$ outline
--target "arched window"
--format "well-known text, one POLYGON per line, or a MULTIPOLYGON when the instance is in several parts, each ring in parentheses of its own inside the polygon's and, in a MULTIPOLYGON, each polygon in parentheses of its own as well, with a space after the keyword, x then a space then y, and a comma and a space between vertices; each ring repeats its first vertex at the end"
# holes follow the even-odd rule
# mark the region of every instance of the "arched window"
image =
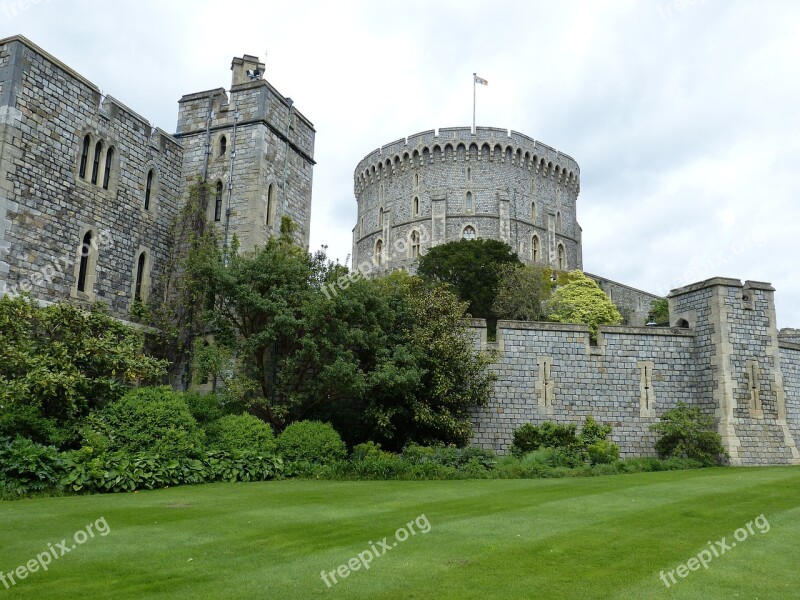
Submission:
POLYGON ((106 154, 103 182, 103 189, 108 190, 110 181, 111 171, 112 162, 114 154, 114 147, 109 147, 106 154))
POLYGON ((148 172, 146 180, 146 185, 144 205, 144 210, 149 210, 153 185, 154 176, 154 172, 151 168, 148 172))
POLYGON ((80 262, 77 286, 77 290, 80 292, 86 292, 86 287, 90 256, 92 251, 92 231, 87 231, 84 236, 80 250, 80 262))
POLYGON ((225 135, 222 135, 219 141, 219 156, 224 156, 226 152, 227 148, 227 140, 225 135))
POLYGON ((470 211, 473 210, 473 197, 472 192, 468 191, 466 194, 466 201, 465 205, 466 211, 470 211))
POLYGON ((463 230, 462 238, 468 240, 472 240, 476 238, 476 232, 474 228, 474 227, 467 225, 463 230))
POLYGON ((538 262, 540 258, 540 242, 538 236, 534 235, 532 238, 531 247, 531 258, 533 262, 538 262))
POLYGON ((267 200, 266 213, 266 226, 273 226, 274 218, 273 214, 275 209, 275 184, 270 184, 268 188, 267 200))
POLYGON ((378 218, 378 228, 383 228, 384 222, 384 211, 383 207, 379 207, 378 218))
POLYGON ((556 217, 556 231, 561 233, 562 229, 562 219, 560 211, 558 211, 556 217))
POLYGON ((376 242, 375 249, 375 262, 378 266, 382 266, 383 256, 383 243, 380 239, 376 242))
POLYGON ((134 301, 143 301, 143 284, 146 259, 146 253, 141 251, 137 263, 135 283, 134 301))
POLYGON ((420 206, 419 199, 418 197, 414 197, 413 202, 413 216, 419 216, 420 212, 420 206))
POLYGON ((564 246, 559 243, 557 253, 557 266, 558 270, 562 270, 562 271, 566 269, 566 262, 564 246))
POLYGON ((414 259, 418 258, 420 255, 420 234, 416 231, 412 231, 410 238, 410 248, 411 258, 414 259))
POLYGON ((215 195, 214 222, 220 222, 222 213, 222 207, 223 185, 221 181, 218 181, 216 186, 215 195))
POLYGON ((79 176, 85 179, 86 177, 88 162, 88 156, 90 148, 91 140, 90 136, 88 133, 84 138, 81 153, 79 172, 79 176))
POLYGON ((530 207, 530 212, 531 220, 535 222, 536 218, 536 205, 535 201, 532 201, 530 207))
POLYGON ((103 148, 103 144, 102 141, 98 141, 95 147, 93 160, 91 180, 91 184, 97 184, 98 179, 100 162, 103 148))

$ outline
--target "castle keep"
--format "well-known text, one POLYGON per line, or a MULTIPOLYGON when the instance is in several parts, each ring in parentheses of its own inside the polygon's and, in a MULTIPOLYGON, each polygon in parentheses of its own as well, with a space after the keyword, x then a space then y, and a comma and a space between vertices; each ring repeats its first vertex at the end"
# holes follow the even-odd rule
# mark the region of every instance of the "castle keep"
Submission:
POLYGON ((264 65, 251 55, 232 60, 232 86, 188 95, 180 99, 177 131, 173 135, 153 126, 137 113, 23 37, 17 36, 0 40, 0 270, 0 293, 26 291, 43 302, 68 298, 84 307, 95 300, 105 303, 113 316, 126 320, 135 298, 145 299, 154 289, 172 242, 170 227, 191 186, 202 176, 212 189, 207 215, 230 245, 236 235, 243 249, 253 248, 278 231, 284 215, 296 223, 295 239, 308 246, 315 130, 312 124, 264 78, 264 65))
MULTIPOLYGON (((371 265, 370 272, 388 272, 398 269, 414 269, 418 257, 430 247, 459 239, 490 238, 508 243, 523 262, 543 264, 559 270, 583 269, 581 228, 577 220, 577 199, 580 189, 580 168, 573 158, 523 134, 498 128, 477 127, 475 132, 465 127, 425 131, 390 143, 368 154, 355 168, 354 191, 358 207, 357 223, 353 230, 353 266, 371 265)), ((588 273, 615 302, 629 324, 644 325, 656 296, 588 273)))
MULTIPOLYGON (((249 54, 233 60, 231 86, 182 96, 175 134, 166 133, 22 36, 0 40, 0 294, 26 291, 42 303, 67 299, 83 307, 102 301, 116 318, 127 320, 134 302, 158 291, 158 281, 173 243, 171 225, 199 177, 212 188, 206 214, 229 246, 236 236, 242 250, 255 248, 280 231, 283 219, 292 219, 296 242, 308 247, 315 132, 313 125, 264 78, 265 65, 249 54)), ((652 455, 655 438, 648 427, 682 400, 714 417, 733 464, 800 464, 800 330, 777 330, 772 286, 766 283, 717 277, 670 292, 670 327, 643 327, 655 295, 594 275, 595 279, 627 317, 627 326, 602 327, 594 344, 585 325, 499 321, 496 342, 488 342, 485 321, 473 320, 471 327, 477 347, 495 350, 497 379, 490 405, 474 411, 474 443, 503 452, 510 447, 513 431, 526 422, 582 423, 589 414, 614 426, 612 436, 625 456, 652 455)), ((359 209, 353 233, 353 266, 379 272, 415 268, 416 259, 430 247, 458 239, 484 237, 508 242, 523 261, 565 270, 583 267, 581 229, 576 217, 581 171, 573 158, 518 132, 482 127, 430 130, 393 142, 368 154, 356 168, 353 187, 359 209)))

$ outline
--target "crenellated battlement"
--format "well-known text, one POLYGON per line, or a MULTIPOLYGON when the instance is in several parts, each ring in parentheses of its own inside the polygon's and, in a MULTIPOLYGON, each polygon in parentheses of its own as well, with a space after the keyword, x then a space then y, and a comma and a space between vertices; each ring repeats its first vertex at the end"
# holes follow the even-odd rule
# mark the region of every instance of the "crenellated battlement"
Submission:
POLYGON ((355 193, 376 182, 410 168, 423 167, 438 161, 491 161, 506 162, 521 167, 541 176, 551 178, 558 183, 579 193, 580 170, 576 161, 570 156, 519 132, 489 127, 477 127, 475 134, 469 127, 453 127, 424 131, 395 141, 376 149, 359 162, 354 173, 355 193))

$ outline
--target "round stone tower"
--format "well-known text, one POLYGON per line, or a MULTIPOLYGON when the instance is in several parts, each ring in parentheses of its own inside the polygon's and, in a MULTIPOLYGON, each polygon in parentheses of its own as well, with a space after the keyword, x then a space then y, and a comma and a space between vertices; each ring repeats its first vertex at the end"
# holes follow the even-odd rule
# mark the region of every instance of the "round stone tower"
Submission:
POLYGON ((464 238, 486 238, 504 241, 516 251, 523 262, 536 262, 563 270, 582 268, 581 229, 576 219, 576 202, 579 191, 579 166, 571 157, 520 133, 502 129, 478 127, 475 133, 468 127, 422 132, 388 144, 370 153, 358 165, 354 174, 354 191, 358 205, 358 219, 353 231, 353 267, 368 274, 403 269, 414 271, 419 256, 432 246, 464 238))

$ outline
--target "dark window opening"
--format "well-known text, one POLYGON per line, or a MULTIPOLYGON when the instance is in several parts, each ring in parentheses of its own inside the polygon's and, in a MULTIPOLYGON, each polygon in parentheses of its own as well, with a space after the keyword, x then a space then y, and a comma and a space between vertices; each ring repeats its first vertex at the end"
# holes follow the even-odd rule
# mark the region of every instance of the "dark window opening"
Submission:
POLYGON ((79 173, 80 177, 85 179, 87 170, 89 149, 90 149, 90 137, 88 134, 84 137, 81 155, 79 173))
POLYGON ((77 288, 79 292, 85 292, 86 288, 86 282, 89 263, 89 258, 92 247, 92 235, 91 231, 87 231, 83 239, 80 251, 80 262, 77 288))
POLYGON ((102 141, 98 141, 95 147, 91 179, 91 184, 97 184, 99 172, 100 159, 102 152, 102 141))
POLYGON ((113 146, 107 150, 104 172, 103 185, 103 189, 108 190, 110 181, 111 168, 114 152, 113 146))
POLYGON ((150 202, 152 190, 153 179, 154 175, 153 170, 150 170, 147 175, 144 208, 145 210, 149 210, 150 206, 150 202))
POLYGON ((218 182, 216 186, 215 201, 214 217, 214 221, 217 222, 221 221, 222 209, 222 202, 223 186, 222 182, 218 182))
POLYGON ((146 256, 144 252, 139 255, 136 274, 135 288, 135 292, 134 297, 135 301, 142 301, 142 288, 145 264, 146 256))

